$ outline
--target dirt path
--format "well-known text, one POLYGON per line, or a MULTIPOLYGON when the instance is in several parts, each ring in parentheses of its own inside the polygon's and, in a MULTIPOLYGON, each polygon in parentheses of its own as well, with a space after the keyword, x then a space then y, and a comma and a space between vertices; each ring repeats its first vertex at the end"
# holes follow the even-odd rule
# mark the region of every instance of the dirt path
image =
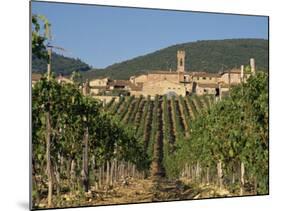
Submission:
MULTIPOLYGON (((144 202, 170 201, 177 200, 188 200, 201 198, 205 198, 224 197, 231 196, 228 191, 224 190, 219 190, 216 186, 196 185, 191 185, 186 181, 176 180, 178 181, 173 181, 165 179, 161 179, 154 181, 151 179, 128 179, 126 184, 121 183, 114 187, 109 189, 96 190, 92 187, 88 193, 82 195, 70 193, 63 194, 56 200, 55 207, 91 206, 117 204, 139 203, 144 202)), ((46 208, 47 201, 44 198, 40 203, 38 207, 41 208, 46 208)))
POLYGON ((195 191, 189 186, 180 181, 169 181, 164 179, 157 182, 153 181, 150 179, 145 179, 143 180, 129 180, 128 185, 121 185, 110 190, 98 191, 93 192, 93 196, 88 200, 91 205, 119 204, 128 203, 151 202, 160 201, 181 200, 186 199, 193 199, 197 194, 198 196, 198 191, 195 191))

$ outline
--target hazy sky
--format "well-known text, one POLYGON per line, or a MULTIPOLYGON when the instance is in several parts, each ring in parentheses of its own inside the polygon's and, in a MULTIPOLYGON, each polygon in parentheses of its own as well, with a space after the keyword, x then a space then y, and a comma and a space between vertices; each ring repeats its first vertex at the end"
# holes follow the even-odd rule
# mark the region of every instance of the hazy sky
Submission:
POLYGON ((259 38, 268 39, 268 24, 267 17, 231 15, 190 12, 184 12, 161 10, 139 9, 86 5, 39 2, 32 2, 32 13, 45 15, 51 23, 53 39, 53 44, 65 48, 69 53, 62 53, 67 56, 78 58, 95 67, 100 68, 138 56, 146 54, 169 46, 175 44, 199 40, 239 38, 259 38))

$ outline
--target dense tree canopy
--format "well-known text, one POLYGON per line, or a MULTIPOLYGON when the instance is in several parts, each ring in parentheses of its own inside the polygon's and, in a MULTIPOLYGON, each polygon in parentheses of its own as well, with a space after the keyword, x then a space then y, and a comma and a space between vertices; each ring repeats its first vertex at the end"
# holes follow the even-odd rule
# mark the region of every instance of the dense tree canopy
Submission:
MULTIPOLYGON (((81 72, 90 70, 91 68, 89 65, 82 61, 78 58, 70 58, 53 52, 52 55, 52 71, 56 74, 70 75, 75 71, 81 71, 81 72)), ((35 72, 39 72, 41 73, 46 72, 47 66, 47 61, 43 59, 40 59, 33 55, 32 58, 32 71, 35 72)))
POLYGON ((143 56, 140 56, 123 62, 114 64, 109 66, 104 69, 86 72, 84 77, 93 78, 93 77, 106 76, 116 79, 127 79, 133 75, 138 75, 153 70, 170 70, 168 69, 176 70, 177 66, 177 57, 176 59, 177 50, 186 50, 186 56, 185 69, 188 71, 199 71, 216 72, 235 67, 239 68, 241 64, 245 65, 249 64, 249 58, 255 58, 258 69, 268 71, 268 40, 258 39, 230 39, 228 40, 217 40, 201 41, 179 44, 168 47, 143 56))

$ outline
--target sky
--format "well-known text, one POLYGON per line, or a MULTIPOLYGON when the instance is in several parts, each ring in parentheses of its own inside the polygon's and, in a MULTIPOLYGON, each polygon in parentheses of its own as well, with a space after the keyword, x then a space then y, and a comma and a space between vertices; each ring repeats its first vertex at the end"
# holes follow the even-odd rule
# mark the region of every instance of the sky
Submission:
POLYGON ((31 10, 33 14, 40 14, 46 16, 51 24, 51 30, 53 39, 52 44, 66 49, 66 52, 57 52, 69 57, 79 58, 83 61, 95 68, 101 68, 161 49, 176 44, 201 40, 211 40, 241 38, 257 38, 268 39, 268 21, 267 17, 257 16, 248 16, 224 14, 177 11, 149 9, 111 7, 88 5, 39 2, 32 2, 31 10))

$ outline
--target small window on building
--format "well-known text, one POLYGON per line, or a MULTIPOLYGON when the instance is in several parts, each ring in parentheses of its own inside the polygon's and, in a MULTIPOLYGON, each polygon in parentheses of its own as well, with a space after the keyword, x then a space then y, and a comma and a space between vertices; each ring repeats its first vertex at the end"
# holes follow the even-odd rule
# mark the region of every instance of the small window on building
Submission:
POLYGON ((199 77, 197 77, 197 80, 199 80, 199 77))
POLYGON ((206 80, 206 77, 201 78, 204 80, 206 80))
POLYGON ((209 77, 209 80, 212 80, 212 77, 209 77))

